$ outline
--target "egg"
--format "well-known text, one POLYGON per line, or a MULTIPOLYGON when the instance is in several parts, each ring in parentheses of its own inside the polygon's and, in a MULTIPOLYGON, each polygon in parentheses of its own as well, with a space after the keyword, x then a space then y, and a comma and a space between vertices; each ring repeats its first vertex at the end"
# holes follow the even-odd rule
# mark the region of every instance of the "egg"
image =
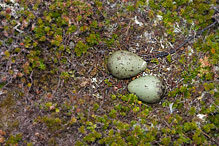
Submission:
POLYGON ((159 102, 163 95, 165 90, 165 88, 164 84, 162 80, 155 76, 150 75, 146 75, 148 76, 141 77, 132 81, 128 84, 128 90, 129 92, 134 94, 138 96, 138 98, 146 103, 154 103, 159 102))
POLYGON ((122 79, 129 78, 135 76, 146 69, 147 63, 142 58, 135 54, 131 52, 127 51, 115 51, 110 57, 109 55, 107 66, 110 73, 114 76, 120 79, 122 79))

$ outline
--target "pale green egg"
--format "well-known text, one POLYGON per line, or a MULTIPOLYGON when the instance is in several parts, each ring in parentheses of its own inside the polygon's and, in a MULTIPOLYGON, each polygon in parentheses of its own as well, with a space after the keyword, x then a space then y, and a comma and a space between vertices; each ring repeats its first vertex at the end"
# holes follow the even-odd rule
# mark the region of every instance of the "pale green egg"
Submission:
POLYGON ((155 76, 148 75, 148 76, 141 77, 130 82, 128 86, 128 88, 129 92, 134 94, 138 96, 139 99, 147 103, 154 103, 159 102, 164 93, 165 89, 165 87, 162 80, 155 76))
POLYGON ((109 72, 114 76, 121 79, 128 78, 132 77, 145 70, 147 65, 146 61, 145 61, 137 55, 133 53, 126 51, 116 51, 108 58, 108 62, 107 64, 109 72))

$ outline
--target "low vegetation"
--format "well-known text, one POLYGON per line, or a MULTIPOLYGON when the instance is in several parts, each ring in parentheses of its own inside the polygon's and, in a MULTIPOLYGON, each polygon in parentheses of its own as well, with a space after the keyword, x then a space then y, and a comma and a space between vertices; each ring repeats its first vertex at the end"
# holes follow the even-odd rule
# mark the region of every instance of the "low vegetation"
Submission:
POLYGON ((146 59, 148 54, 164 51, 169 51, 184 41, 188 36, 195 35, 198 30, 204 28, 213 22, 212 16, 215 12, 214 6, 218 5, 217 0, 123 0, 119 1, 113 0, 53 0, 49 1, 41 0, 4 0, 0 5, 0 145, 74 145, 78 146, 85 145, 140 146, 151 145, 218 145, 218 135, 219 77, 219 31, 217 26, 211 28, 185 46, 179 49, 175 54, 169 55, 165 58, 154 58, 148 65, 147 69, 139 75, 154 74, 164 80, 166 87, 166 94, 158 104, 146 104, 138 99, 136 95, 129 94, 127 90, 127 84, 139 76, 125 80, 119 80, 109 74, 106 67, 108 55, 115 50, 128 50, 146 59))

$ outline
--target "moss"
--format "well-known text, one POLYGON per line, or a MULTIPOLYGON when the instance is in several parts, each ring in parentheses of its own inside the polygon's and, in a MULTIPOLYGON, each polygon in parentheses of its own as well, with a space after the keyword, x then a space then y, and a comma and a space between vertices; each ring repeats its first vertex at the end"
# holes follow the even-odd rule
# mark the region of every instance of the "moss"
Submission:
MULTIPOLYGON (((194 46, 190 45, 194 52, 191 57, 187 48, 181 48, 183 53, 177 59, 178 51, 174 56, 168 55, 166 59, 169 66, 174 68, 167 77, 166 81, 168 85, 168 94, 161 104, 147 105, 139 101, 135 95, 123 93, 127 91, 114 88, 117 81, 112 78, 105 78, 106 65, 107 57, 101 58, 108 52, 116 49, 123 49, 140 41, 145 42, 145 40, 136 39, 137 35, 141 34, 147 30, 153 31, 160 27, 169 43, 180 43, 183 36, 187 36, 208 25, 212 22, 211 16, 215 13, 210 7, 217 4, 215 0, 207 2, 202 0, 191 1, 187 0, 162 0, 158 1, 152 0, 123 1, 118 3, 114 0, 104 1, 96 0, 92 2, 79 0, 60 0, 46 3, 37 1, 20 0, 19 4, 25 9, 17 11, 19 18, 15 19, 9 12, 0 6, 0 16, 6 25, 0 27, 2 31, 0 45, 4 50, 0 66, 14 85, 20 85, 26 92, 26 88, 30 89, 29 94, 36 96, 27 100, 35 103, 34 107, 27 107, 39 110, 42 115, 35 119, 38 124, 46 126, 45 132, 49 132, 52 136, 46 140, 48 145, 57 145, 60 139, 65 139, 62 135, 56 134, 61 131, 63 135, 74 130, 78 133, 75 139, 79 140, 76 145, 136 145, 213 145, 217 136, 218 124, 218 116, 217 109, 219 93, 216 81, 217 75, 216 67, 219 59, 218 32, 212 29, 195 40, 194 46), (100 77, 103 82, 98 89, 86 90, 79 87, 75 81, 75 76, 79 74, 89 78, 91 77, 87 71, 92 63, 87 63, 87 57, 88 61, 103 60, 105 64, 98 62, 95 66, 95 72, 93 76, 100 77), (92 97, 93 90, 104 93, 106 88, 110 98, 98 99, 92 97), (140 27, 135 25, 132 19, 137 14, 139 20, 147 22, 154 25, 140 27), (206 122, 202 122, 195 116, 199 113, 207 116, 206 122), (17 28, 22 29, 23 33, 18 32, 14 28, 19 21, 22 25, 17 28), (169 114, 170 103, 173 103, 173 112, 169 114), (86 100, 82 96, 91 95, 91 100, 86 100), (162 16, 162 20, 157 21, 157 15, 162 16), (180 30, 180 34, 175 31, 176 27, 180 30), (47 93, 55 92, 54 97, 47 93), (48 98, 40 97, 45 93, 48 98), (60 91, 62 96, 56 97, 60 91), (70 41, 76 45, 70 46, 70 41), (16 74, 17 69, 21 76, 16 74), (109 9, 109 5, 115 6, 109 9), (204 59, 199 56, 206 56, 204 59)), ((19 110, 16 104, 19 98, 14 96, 13 92, 0 100, 0 128, 8 132, 4 137, 7 145, 23 145, 22 134, 12 135, 11 132, 16 132, 20 123, 11 115, 16 115, 19 110)), ((153 59, 148 67, 147 73, 158 73, 164 63, 158 59, 153 59), (153 71, 148 71, 152 67, 153 71)), ((142 54, 148 51, 135 49, 137 53, 142 54)), ((1 91, 7 82, 3 81, 0 85, 1 91)), ((166 44, 166 40, 162 40, 156 35, 157 42, 162 41, 166 44)), ((13 3, 9 0, 4 2, 13 6, 13 3)), ((24 96, 23 92, 18 92, 19 96, 24 96)), ((126 79, 120 82, 127 84, 126 79)), ((152 48, 158 48, 155 43, 152 48)))
POLYGON ((53 137, 49 139, 48 144, 50 146, 58 146, 56 142, 56 141, 55 137, 53 137))
POLYGON ((18 145, 18 142, 22 140, 22 134, 18 134, 14 135, 11 135, 6 142, 6 145, 9 146, 14 146, 18 145))
POLYGON ((4 130, 6 130, 6 129, 10 131, 11 131, 19 126, 19 122, 18 120, 13 118, 14 114, 15 116, 16 114, 19 110, 17 106, 16 105, 16 100, 19 100, 19 97, 18 97, 13 94, 17 94, 20 92, 18 91, 16 92, 11 92, 7 93, 7 96, 1 101, 0 106, 0 128, 4 130))
POLYGON ((43 123, 47 126, 50 132, 52 133, 58 130, 61 130, 63 128, 62 125, 63 121, 59 118, 54 117, 42 116, 43 117, 39 117, 35 119, 36 122, 43 123))

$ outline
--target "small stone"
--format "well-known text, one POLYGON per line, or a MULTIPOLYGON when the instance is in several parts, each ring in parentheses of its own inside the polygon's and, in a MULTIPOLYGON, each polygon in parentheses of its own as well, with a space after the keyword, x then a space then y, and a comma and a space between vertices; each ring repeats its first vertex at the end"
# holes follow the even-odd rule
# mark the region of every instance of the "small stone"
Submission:
POLYGON ((73 41, 71 41, 69 45, 69 46, 71 49, 75 47, 75 45, 73 41))
POLYGON ((147 103, 154 103, 159 102, 164 93, 165 89, 163 82, 157 77, 149 75, 147 76, 141 77, 130 82, 128 86, 128 88, 129 92, 137 95, 139 99, 147 103))
POLYGON ((110 56, 108 60, 108 64, 107 64, 109 72, 114 76, 121 79, 128 78, 132 77, 145 70, 147 65, 146 61, 145 61, 137 55, 133 53, 126 51, 116 51, 110 56))

